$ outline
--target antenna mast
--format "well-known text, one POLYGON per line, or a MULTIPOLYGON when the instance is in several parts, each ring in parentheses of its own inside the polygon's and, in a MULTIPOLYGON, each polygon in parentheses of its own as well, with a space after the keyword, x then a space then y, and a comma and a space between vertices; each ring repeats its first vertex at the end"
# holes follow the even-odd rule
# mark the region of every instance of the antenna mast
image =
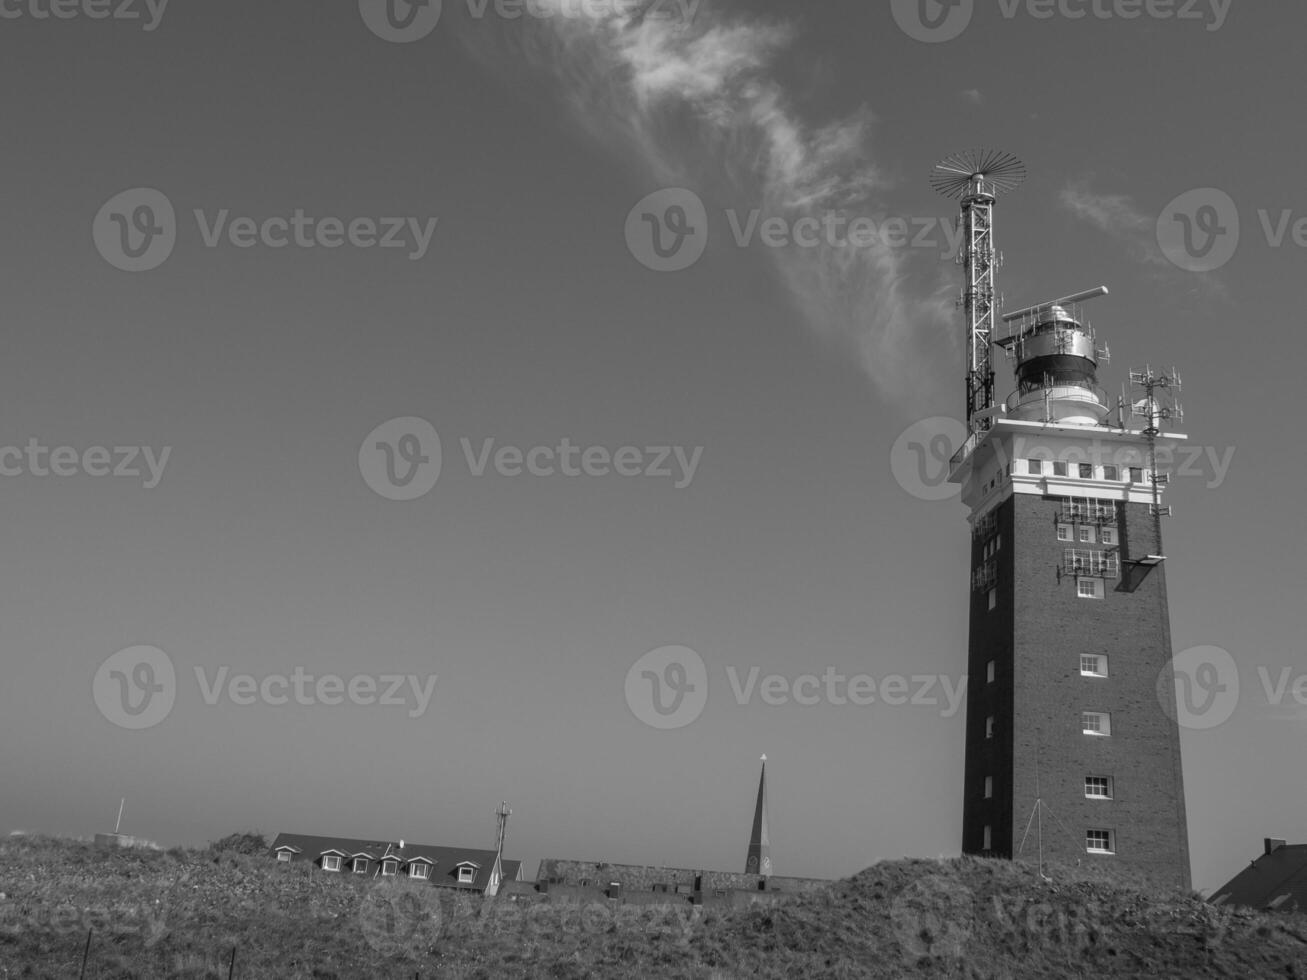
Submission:
POLYGON ((995 406, 993 361, 991 346, 995 336, 995 316, 997 308, 994 274, 1002 259, 995 250, 993 232, 993 209, 997 198, 1016 189, 1027 178, 1026 166, 1016 157, 1003 151, 969 150, 945 158, 932 169, 930 183, 938 193, 961 202, 960 227, 963 233, 963 251, 958 258, 964 269, 964 288, 958 304, 964 309, 967 335, 966 419, 969 430, 976 434, 989 428, 989 415, 980 415, 995 406))

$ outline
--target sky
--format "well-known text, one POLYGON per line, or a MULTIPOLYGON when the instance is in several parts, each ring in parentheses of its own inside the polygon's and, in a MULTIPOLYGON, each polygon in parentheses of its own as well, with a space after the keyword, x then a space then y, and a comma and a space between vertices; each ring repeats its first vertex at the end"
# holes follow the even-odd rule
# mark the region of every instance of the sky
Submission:
POLYGON ((998 206, 999 288, 1010 309, 1106 283, 1112 293, 1086 307, 1113 357, 1101 380, 1115 393, 1133 366, 1177 366, 1194 460, 1181 462, 1168 493, 1167 576, 1175 651, 1228 650, 1241 688, 1224 716, 1181 733, 1195 888, 1216 889, 1275 836, 1307 843, 1301 760, 1307 725, 1303 547, 1299 288, 1307 252, 1296 39, 1307 26, 1299 5, 970 2, 658 3, 637 18, 630 3, 482 0, 172 3, 0 0, 0 65, 7 135, 0 143, 0 247, 7 346, 0 439, 6 561, 0 564, 0 828, 78 835, 111 830, 125 796, 124 833, 194 845, 248 828, 491 847, 499 801, 510 802, 509 856, 742 869, 762 753, 767 753, 772 854, 776 874, 843 877, 882 859, 958 853, 961 821, 965 661, 970 538, 964 508, 939 475, 963 406, 963 335, 949 231, 956 204, 931 192, 929 170, 944 155, 982 145, 1020 155, 1030 177, 998 206))

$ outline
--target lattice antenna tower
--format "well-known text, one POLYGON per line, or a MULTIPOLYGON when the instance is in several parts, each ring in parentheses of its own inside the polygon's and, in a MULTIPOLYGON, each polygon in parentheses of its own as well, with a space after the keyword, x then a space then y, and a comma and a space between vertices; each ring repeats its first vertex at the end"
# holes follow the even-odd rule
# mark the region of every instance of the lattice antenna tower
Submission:
POLYGON ((995 150, 969 150, 946 157, 933 168, 929 182, 937 192, 961 203, 960 225, 963 248, 958 260, 963 267, 965 284, 958 304, 964 309, 967 340, 966 415, 968 427, 974 433, 988 428, 990 417, 987 413, 995 404, 992 342, 995 338, 997 304, 995 286, 995 271, 1001 260, 995 248, 993 229, 994 204, 999 197, 1016 189, 1027 177, 1026 166, 1015 155, 995 150))
POLYGON ((1176 395, 1182 390, 1182 381, 1174 366, 1169 372, 1155 371, 1149 364, 1141 370, 1131 370, 1129 376, 1131 390, 1130 409, 1131 421, 1143 423, 1141 430, 1148 441, 1148 467, 1152 484, 1152 511, 1157 552, 1161 554, 1161 518, 1171 515, 1171 507, 1162 508, 1160 504, 1160 487, 1170 482, 1170 474, 1158 473, 1156 443, 1164 423, 1182 423, 1185 415, 1176 395))

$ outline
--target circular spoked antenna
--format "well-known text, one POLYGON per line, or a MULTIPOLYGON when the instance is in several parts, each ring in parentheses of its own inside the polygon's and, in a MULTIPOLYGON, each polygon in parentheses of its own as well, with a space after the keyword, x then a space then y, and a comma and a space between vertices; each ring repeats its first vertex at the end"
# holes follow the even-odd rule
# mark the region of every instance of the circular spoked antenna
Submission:
POLYGON ((949 198, 958 199, 973 193, 982 193, 997 197, 1015 190, 1027 177, 1026 167, 1018 157, 1004 151, 974 149, 948 156, 932 169, 929 182, 937 192, 949 198))

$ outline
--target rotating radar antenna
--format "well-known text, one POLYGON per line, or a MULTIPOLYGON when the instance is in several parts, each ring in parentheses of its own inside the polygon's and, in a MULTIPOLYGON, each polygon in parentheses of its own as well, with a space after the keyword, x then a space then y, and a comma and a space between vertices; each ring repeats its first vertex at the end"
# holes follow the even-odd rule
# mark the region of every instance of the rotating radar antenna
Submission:
POLYGON ((1028 175, 1025 165, 1013 154, 995 150, 969 150, 943 158, 931 171, 930 183, 939 194, 961 202, 960 228, 962 232, 963 250, 958 258, 964 269, 964 288, 958 304, 965 310, 968 358, 966 386, 967 424, 973 433, 989 427, 989 416, 979 414, 995 407, 992 352, 996 313, 994 274, 998 263, 993 234, 993 209, 997 198, 1018 188, 1028 175))

